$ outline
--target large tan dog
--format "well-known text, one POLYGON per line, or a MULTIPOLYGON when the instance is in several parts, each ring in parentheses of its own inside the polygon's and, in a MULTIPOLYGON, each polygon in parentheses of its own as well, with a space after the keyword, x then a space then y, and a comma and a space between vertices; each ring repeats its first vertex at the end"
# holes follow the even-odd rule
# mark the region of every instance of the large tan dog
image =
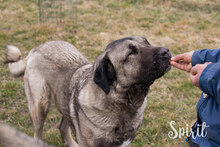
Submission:
POLYGON ((12 74, 17 76, 24 73, 25 90, 31 117, 33 122, 35 138, 42 139, 42 133, 43 125, 51 103, 55 102, 57 108, 63 116, 60 126, 60 132, 67 146, 94 147, 125 147, 130 146, 131 142, 135 137, 136 132, 141 125, 146 104, 146 97, 149 87, 155 80, 163 75, 170 69, 169 60, 171 56, 167 48, 151 46, 145 38, 138 36, 133 36, 114 41, 107 46, 105 50, 96 60, 94 64, 89 61, 72 45, 63 41, 51 41, 32 49, 26 59, 27 63, 20 59, 20 52, 16 47, 8 46, 7 58, 9 63, 9 68, 12 74), (70 127, 76 137, 78 143, 72 139, 70 127))

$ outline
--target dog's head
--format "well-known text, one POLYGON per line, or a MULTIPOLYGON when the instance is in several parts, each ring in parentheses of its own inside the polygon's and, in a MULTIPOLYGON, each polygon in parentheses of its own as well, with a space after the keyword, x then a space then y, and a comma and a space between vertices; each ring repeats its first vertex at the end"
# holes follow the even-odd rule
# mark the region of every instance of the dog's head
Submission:
POLYGON ((135 84, 143 84, 149 87, 154 81, 156 79, 164 75, 169 70, 171 66, 170 66, 169 62, 171 55, 168 49, 163 47, 159 47, 151 46, 149 42, 145 38, 138 36, 133 36, 111 42, 106 48, 106 50, 99 56, 95 62, 94 67, 94 80, 97 85, 107 94, 108 94, 110 90, 110 86, 115 82, 117 83, 113 85, 120 85, 120 87, 128 88, 135 84))

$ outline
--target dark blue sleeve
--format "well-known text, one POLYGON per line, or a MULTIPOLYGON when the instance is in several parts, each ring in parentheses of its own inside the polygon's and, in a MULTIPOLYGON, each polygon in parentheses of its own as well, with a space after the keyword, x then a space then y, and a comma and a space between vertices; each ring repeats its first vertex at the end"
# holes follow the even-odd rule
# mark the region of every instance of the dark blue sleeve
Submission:
POLYGON ((202 91, 216 99, 216 101, 219 105, 220 103, 220 62, 216 63, 214 63, 210 64, 205 68, 200 77, 199 84, 202 91))
POLYGON ((198 50, 193 53, 191 61, 193 67, 194 66, 197 64, 202 64, 206 62, 211 62, 213 63, 220 62, 220 49, 216 49, 212 50, 208 49, 204 49, 202 50, 198 50))

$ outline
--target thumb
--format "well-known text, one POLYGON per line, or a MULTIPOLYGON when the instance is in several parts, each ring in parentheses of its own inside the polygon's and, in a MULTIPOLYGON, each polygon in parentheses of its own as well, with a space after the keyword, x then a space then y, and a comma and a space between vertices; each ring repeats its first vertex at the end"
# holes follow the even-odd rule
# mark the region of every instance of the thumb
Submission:
POLYGON ((171 61, 177 61, 185 59, 184 58, 184 54, 181 54, 177 55, 171 58, 171 61))
POLYGON ((207 64, 212 64, 212 62, 207 62, 204 64, 209 65, 207 64))

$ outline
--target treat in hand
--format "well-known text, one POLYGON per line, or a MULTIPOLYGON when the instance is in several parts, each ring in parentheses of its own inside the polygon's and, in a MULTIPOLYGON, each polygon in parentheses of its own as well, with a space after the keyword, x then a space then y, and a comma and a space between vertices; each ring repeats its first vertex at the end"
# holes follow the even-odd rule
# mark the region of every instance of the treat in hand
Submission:
POLYGON ((192 52, 189 52, 177 55, 177 56, 171 58, 170 63, 171 65, 177 68, 185 71, 190 72, 192 67, 191 60, 192 56, 194 52, 195 51, 190 51, 192 52))

